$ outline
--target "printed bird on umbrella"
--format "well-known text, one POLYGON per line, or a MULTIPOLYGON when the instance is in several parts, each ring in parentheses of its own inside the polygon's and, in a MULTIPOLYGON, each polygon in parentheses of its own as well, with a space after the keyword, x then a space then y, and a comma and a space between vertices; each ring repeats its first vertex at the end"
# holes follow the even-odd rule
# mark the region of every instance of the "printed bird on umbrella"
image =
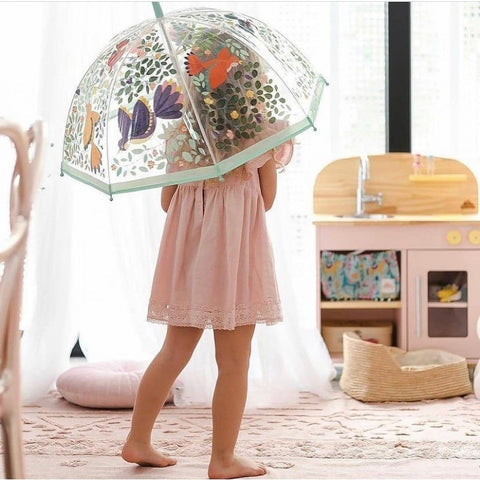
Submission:
POLYGON ((83 130, 83 146, 86 151, 90 146, 90 163, 92 171, 95 173, 99 172, 100 168, 102 164, 102 154, 98 147, 94 142, 93 137, 95 128, 101 116, 96 112, 92 110, 92 106, 89 102, 86 106, 86 111, 85 122, 83 130))
POLYGON ((186 65, 188 74, 193 76, 198 74, 204 70, 208 69, 208 81, 211 89, 216 89, 227 80, 228 72, 234 67, 239 66, 239 58, 231 54, 229 50, 225 47, 223 47, 215 58, 202 62, 197 55, 192 52, 187 55, 186 65))

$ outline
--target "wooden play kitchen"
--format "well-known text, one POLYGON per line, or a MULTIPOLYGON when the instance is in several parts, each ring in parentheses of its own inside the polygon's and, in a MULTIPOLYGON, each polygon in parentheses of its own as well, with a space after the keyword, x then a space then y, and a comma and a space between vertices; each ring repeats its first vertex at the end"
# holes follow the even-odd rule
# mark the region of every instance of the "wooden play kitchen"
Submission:
POLYGON ((408 153, 390 153, 381 155, 340 159, 328 164, 317 176, 314 188, 314 222, 316 230, 317 300, 317 321, 333 359, 342 361, 342 347, 339 341, 344 331, 358 331, 363 339, 393 345, 408 351, 429 348, 438 348, 467 358, 471 364, 480 358, 479 320, 480 316, 480 223, 477 182, 471 171, 459 161, 445 158, 417 157, 408 153))

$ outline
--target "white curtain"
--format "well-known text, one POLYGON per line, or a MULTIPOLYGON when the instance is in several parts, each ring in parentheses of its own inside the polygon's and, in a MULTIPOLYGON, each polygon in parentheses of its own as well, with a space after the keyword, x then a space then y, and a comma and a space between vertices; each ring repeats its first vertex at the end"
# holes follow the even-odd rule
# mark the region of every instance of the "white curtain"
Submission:
MULTIPOLYGON (((148 324, 144 319, 164 220, 158 189, 116 196, 112 203, 105 195, 69 178, 59 176, 64 125, 70 101, 77 84, 102 47, 118 32, 153 15, 152 3, 103 2, 67 2, 4 4, 0 4, 0 16, 5 28, 0 36, 22 31, 24 46, 32 44, 41 57, 28 73, 33 90, 26 93, 12 83, 1 90, 0 114, 27 124, 39 117, 45 120, 50 135, 42 187, 35 205, 30 239, 23 323, 22 356, 24 401, 28 403, 47 393, 60 373, 68 368, 70 352, 78 336, 88 362, 125 358, 150 360, 160 349, 165 332, 165 326, 148 324)), ((292 254, 282 242, 293 225, 289 224, 288 185, 294 181, 306 182, 310 199, 313 187, 312 173, 320 169, 313 161, 309 171, 281 174, 277 204, 268 216, 285 319, 283 324, 272 327, 259 326, 254 337, 248 405, 254 406, 296 402, 300 391, 307 390, 327 398, 334 369, 315 322, 315 260, 312 223, 308 224, 307 244, 312 248, 302 256, 292 254), (298 268, 298 262, 308 265, 307 271, 298 268)), ((212 332, 206 331, 176 390, 176 404, 204 404, 210 401, 216 376, 212 332)), ((240 2, 209 2, 214 8, 238 10, 254 15, 253 5, 240 2)), ((313 8, 309 2, 284 2, 282 16, 287 8, 299 16, 298 8, 313 8)), ((196 5, 192 2, 161 2, 164 12, 196 5)), ((25 65, 25 61, 3 50, 4 64, 25 65)), ((292 165, 314 152, 299 147, 292 165)), ((307 143, 315 144, 311 136, 305 135, 307 143)), ((7 39, 0 38, 2 46, 7 45, 7 39)), ((257 8, 261 14, 262 1, 257 8)))
POLYGON ((478 178, 480 174, 480 97, 478 93, 480 86, 480 2, 413 2, 411 11, 412 27, 412 150, 425 155, 441 156, 458 159, 467 165, 478 178))

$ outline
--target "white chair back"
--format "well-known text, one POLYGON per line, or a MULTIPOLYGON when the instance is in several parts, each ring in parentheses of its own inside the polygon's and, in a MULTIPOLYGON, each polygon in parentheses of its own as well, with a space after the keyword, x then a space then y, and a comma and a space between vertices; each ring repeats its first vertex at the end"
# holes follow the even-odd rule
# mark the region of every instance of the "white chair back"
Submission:
POLYGON ((10 235, 4 244, 0 244, 0 417, 2 428, 5 474, 7 478, 24 478, 21 414, 20 369, 19 357, 21 337, 19 327, 23 285, 23 274, 31 209, 39 181, 44 151, 44 139, 43 124, 37 121, 26 133, 17 125, 0 118, 0 135, 6 135, 13 143, 16 154, 16 159, 10 186, 9 207, 5 212, 0 210, 0 215, 9 216, 10 235))

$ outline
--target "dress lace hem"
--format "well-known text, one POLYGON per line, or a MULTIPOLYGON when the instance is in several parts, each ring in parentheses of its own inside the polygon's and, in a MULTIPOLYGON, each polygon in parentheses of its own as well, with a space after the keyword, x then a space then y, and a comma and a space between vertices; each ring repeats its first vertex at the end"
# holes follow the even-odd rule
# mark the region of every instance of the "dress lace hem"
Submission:
POLYGON ((258 324, 272 325, 282 321, 281 304, 276 300, 268 300, 259 304, 251 305, 237 305, 232 309, 228 311, 222 310, 217 307, 202 306, 198 307, 189 307, 160 303, 150 303, 147 319, 150 322, 177 326, 201 328, 209 328, 225 330, 232 330, 239 326, 258 324))

